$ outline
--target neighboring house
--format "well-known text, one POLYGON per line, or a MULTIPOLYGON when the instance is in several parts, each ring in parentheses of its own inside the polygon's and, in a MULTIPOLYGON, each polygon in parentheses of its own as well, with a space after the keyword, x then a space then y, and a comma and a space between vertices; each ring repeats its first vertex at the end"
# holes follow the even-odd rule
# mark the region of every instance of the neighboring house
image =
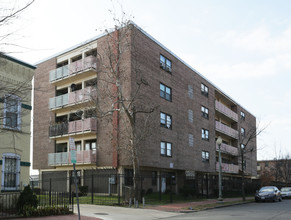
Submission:
POLYGON ((257 162, 258 166, 257 165, 258 178, 260 178, 262 183, 263 184, 267 185, 273 182, 291 183, 291 159, 286 158, 286 159, 265 160, 257 162))
POLYGON ((7 55, 0 55, 0 106, 1 110, 0 117, 0 121, 1 125, 0 130, 0 151, 1 157, 0 161, 1 171, 1 191, 17 191, 22 189, 24 185, 29 184, 30 154, 30 133, 31 111, 32 109, 31 104, 32 78, 36 67, 7 55))
MULTIPOLYGON (((176 177, 180 175, 189 176, 208 175, 217 176, 218 168, 218 148, 215 143, 218 136, 222 136, 222 163, 223 179, 239 178, 241 171, 239 153, 239 136, 256 127, 256 118, 250 113, 207 79, 148 34, 135 25, 128 38, 135 36, 135 45, 130 44, 130 49, 126 50, 120 68, 123 77, 121 83, 127 93, 132 95, 136 85, 134 67, 137 63, 146 85, 140 92, 140 106, 158 106, 153 115, 153 121, 148 125, 152 134, 142 142, 139 148, 143 150, 139 159, 142 174, 153 177, 154 185, 159 188, 157 175, 166 174, 176 177)), ((72 165, 70 158, 69 138, 74 137, 77 153, 77 160, 76 167, 80 176, 90 177, 93 173, 104 172, 128 175, 132 173, 132 163, 126 156, 124 140, 126 125, 122 111, 113 113, 110 120, 94 117, 94 107, 88 104, 93 98, 96 87, 103 87, 105 82, 102 62, 105 56, 104 47, 110 40, 107 35, 103 34, 55 55, 37 64, 37 68, 35 76, 35 87, 42 87, 39 91, 35 91, 34 102, 34 113, 33 168, 39 170, 41 179, 71 177, 72 165)), ((256 138, 249 145, 254 150, 245 155, 245 175, 248 179, 256 175, 256 138)), ((107 100, 109 96, 97 94, 100 99, 107 100)), ((162 179, 162 184, 166 185, 166 180, 162 179)), ((141 128, 142 124, 138 124, 137 128, 141 128)), ((61 186, 66 188, 67 184, 61 186)))

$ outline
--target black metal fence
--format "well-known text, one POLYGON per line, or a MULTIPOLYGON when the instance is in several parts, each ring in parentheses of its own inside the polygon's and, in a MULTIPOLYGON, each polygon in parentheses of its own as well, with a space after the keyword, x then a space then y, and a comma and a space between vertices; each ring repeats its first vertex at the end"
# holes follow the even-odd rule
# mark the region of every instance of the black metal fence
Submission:
MULTIPOLYGON (((97 174, 93 172, 84 172, 83 175, 78 175, 77 179, 78 183, 79 199, 80 203, 87 204, 110 205, 128 205, 133 204, 135 200, 139 200, 139 203, 144 202, 147 204, 156 204, 185 201, 186 200, 194 200, 198 198, 218 198, 218 179, 217 175, 199 174, 194 176, 176 175, 170 173, 159 175, 142 175, 137 180, 137 194, 134 194, 133 180, 131 175, 109 174, 97 174)), ((53 193, 58 192, 71 194, 75 197, 68 200, 68 204, 76 203, 74 177, 67 178, 67 174, 59 172, 60 175, 47 175, 43 174, 40 186, 39 191, 44 192, 53 193)), ((242 194, 242 182, 240 178, 228 177, 223 177, 222 186, 222 192, 224 197, 240 197, 242 194)), ((245 179, 245 191, 246 195, 254 195, 255 191, 260 188, 260 180, 245 179)))

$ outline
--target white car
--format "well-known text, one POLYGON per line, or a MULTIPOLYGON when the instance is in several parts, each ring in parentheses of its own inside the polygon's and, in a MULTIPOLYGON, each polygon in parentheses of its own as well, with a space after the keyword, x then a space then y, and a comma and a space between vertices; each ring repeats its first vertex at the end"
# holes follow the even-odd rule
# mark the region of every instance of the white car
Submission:
POLYGON ((281 190, 281 194, 282 198, 291 198, 291 187, 282 187, 281 190))

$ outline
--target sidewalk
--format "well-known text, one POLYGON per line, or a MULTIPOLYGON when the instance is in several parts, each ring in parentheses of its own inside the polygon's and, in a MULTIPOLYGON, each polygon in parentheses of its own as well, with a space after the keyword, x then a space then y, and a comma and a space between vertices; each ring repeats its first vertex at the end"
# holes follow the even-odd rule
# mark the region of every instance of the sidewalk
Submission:
MULTIPOLYGON (((214 205, 219 207, 239 204, 242 202, 242 198, 226 198, 223 202, 218 204, 216 199, 209 199, 201 201, 184 203, 176 203, 164 205, 147 205, 144 207, 136 208, 122 207, 110 206, 92 205, 88 205, 84 204, 80 205, 81 220, 137 220, 135 219, 143 220, 147 220, 164 218, 173 217, 179 219, 179 216, 184 214, 184 213, 208 209, 211 208, 215 208, 214 205)), ((60 220, 78 220, 77 207, 74 208, 75 215, 57 216, 42 217, 32 218, 19 218, 16 220, 51 220, 55 219, 60 220)), ((246 197, 247 200, 253 199, 253 197, 246 197)))

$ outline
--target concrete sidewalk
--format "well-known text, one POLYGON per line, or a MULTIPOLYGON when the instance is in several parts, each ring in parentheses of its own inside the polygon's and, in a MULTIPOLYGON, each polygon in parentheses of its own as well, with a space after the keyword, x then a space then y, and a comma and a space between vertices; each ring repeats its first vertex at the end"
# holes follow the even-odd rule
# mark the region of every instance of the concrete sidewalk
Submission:
MULTIPOLYGON (((135 219, 144 220, 160 219, 162 218, 173 217, 179 220, 179 216, 185 214, 185 212, 192 212, 197 208, 203 206, 207 207, 218 203, 216 199, 208 199, 202 201, 182 203, 176 203, 164 205, 155 205, 157 206, 148 205, 144 207, 138 208, 121 207, 111 206, 92 205, 82 204, 80 205, 81 219, 84 220, 137 220, 135 219)), ((77 210, 77 206, 74 207, 75 215, 57 216, 44 217, 30 218, 25 218, 25 220, 31 219, 32 220, 72 220, 78 220, 77 210)), ((241 198, 226 198, 221 205, 228 205, 228 202, 231 202, 235 204, 241 202, 241 198)), ((253 199, 253 197, 248 197, 246 200, 253 199)), ((16 220, 20 220, 19 218, 16 220)))

